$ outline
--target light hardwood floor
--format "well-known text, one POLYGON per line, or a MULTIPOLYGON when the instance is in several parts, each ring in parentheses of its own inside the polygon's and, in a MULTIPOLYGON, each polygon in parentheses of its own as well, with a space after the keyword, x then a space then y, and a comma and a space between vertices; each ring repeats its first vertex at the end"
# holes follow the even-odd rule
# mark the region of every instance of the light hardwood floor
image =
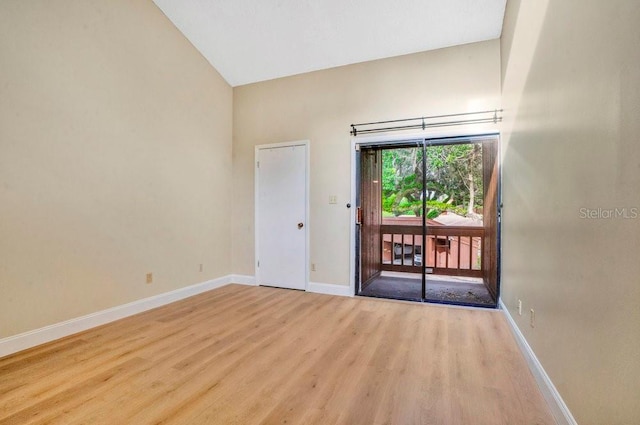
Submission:
POLYGON ((555 424, 502 315, 496 311, 464 309, 359 298, 345 298, 272 288, 231 285, 8 357, 0 359, 0 424, 373 424, 499 424, 518 425, 555 424))

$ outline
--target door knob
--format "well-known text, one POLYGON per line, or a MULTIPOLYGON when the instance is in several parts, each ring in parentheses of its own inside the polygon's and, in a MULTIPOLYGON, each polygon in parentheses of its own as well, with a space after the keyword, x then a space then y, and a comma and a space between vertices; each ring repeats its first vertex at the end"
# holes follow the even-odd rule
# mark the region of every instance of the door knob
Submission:
POLYGON ((299 222, 297 225, 298 229, 302 229, 304 225, 302 222, 299 222))

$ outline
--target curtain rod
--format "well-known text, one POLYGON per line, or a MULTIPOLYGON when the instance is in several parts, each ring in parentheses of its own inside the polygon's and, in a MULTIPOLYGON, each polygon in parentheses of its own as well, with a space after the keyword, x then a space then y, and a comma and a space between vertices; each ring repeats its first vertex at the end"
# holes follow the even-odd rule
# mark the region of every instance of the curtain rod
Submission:
POLYGON ((351 124, 351 129, 350 134, 354 136, 361 134, 386 132, 413 129, 420 129, 424 130, 427 128, 452 126, 469 124, 492 123, 497 123, 502 121, 502 109, 495 109, 495 110, 431 116, 412 118, 391 120, 356 124, 351 124), (431 122, 428 121, 438 120, 446 118, 462 118, 466 117, 465 119, 455 120, 455 119, 431 122), (404 123, 404 125, 384 126, 380 126, 387 124, 399 124, 404 123))

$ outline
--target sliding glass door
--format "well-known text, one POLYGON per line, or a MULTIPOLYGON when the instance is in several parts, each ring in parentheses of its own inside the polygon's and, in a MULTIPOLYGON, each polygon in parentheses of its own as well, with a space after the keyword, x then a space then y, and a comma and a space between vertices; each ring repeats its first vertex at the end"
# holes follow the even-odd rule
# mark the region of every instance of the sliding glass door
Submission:
POLYGON ((409 144, 397 145, 390 147, 370 147, 360 150, 361 168, 359 213, 361 274, 359 293, 363 295, 408 300, 422 300, 424 296, 424 280, 421 256, 423 251, 424 229, 423 214, 424 144, 421 140, 409 144))
POLYGON ((497 213, 498 197, 497 136, 449 139, 425 139, 360 146, 359 161, 357 240, 357 291, 359 295, 407 300, 473 305, 495 306, 498 293, 498 218, 497 213))

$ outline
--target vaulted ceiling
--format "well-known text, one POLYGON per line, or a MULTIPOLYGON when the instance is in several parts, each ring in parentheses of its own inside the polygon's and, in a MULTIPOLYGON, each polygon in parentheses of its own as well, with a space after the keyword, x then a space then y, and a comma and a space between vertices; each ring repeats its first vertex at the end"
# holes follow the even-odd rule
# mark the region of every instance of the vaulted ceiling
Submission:
POLYGON ((227 0, 153 0, 163 12, 232 86, 236 86, 338 66, 492 39, 500 38, 506 0, 227 0))

